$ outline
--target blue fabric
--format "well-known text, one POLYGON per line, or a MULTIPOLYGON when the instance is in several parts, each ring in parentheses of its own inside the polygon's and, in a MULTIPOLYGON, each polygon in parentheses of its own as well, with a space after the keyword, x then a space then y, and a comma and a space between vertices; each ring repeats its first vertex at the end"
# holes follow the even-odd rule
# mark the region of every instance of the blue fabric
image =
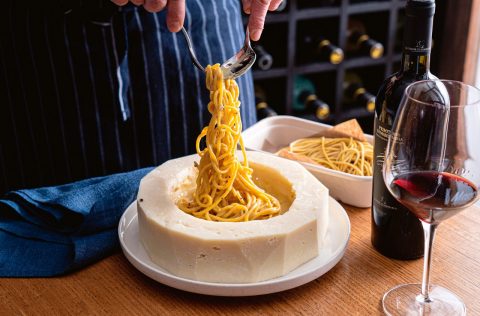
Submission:
POLYGON ((135 199, 140 181, 152 168, 145 168, 135 171, 90 179, 58 186, 9 192, 0 202, 0 277, 43 277, 59 275, 85 266, 107 256, 118 247, 117 225, 123 212, 135 199))

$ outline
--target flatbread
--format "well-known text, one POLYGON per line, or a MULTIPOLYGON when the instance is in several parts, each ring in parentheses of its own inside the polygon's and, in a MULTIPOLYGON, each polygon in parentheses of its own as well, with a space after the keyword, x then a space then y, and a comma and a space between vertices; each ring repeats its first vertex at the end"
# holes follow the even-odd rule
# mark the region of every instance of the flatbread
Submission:
POLYGON ((275 154, 281 157, 286 158, 292 160, 303 162, 311 163, 313 164, 317 164, 316 162, 308 157, 291 152, 290 151, 288 147, 286 147, 281 149, 275 154))
POLYGON ((310 138, 323 136, 329 138, 347 138, 351 137, 359 141, 365 142, 367 140, 365 136, 361 127, 356 119, 352 119, 347 121, 346 121, 334 126, 330 129, 323 131, 309 137, 310 138))
MULTIPOLYGON (((334 138, 352 138, 363 142, 367 141, 367 140, 357 120, 356 119, 352 119, 336 125, 329 129, 316 134, 307 138, 321 137, 334 138)), ((306 156, 297 154, 290 151, 289 147, 285 147, 276 152, 276 155, 284 158, 297 161, 302 162, 310 163, 318 165, 318 163, 306 156)))

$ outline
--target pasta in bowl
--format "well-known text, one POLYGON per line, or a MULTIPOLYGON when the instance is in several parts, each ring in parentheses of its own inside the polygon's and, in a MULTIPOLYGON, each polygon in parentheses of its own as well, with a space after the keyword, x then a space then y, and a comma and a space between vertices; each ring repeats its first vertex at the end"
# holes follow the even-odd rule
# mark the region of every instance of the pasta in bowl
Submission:
POLYGON ((298 139, 289 144, 288 150, 295 155, 299 155, 309 160, 309 162, 318 164, 327 168, 355 175, 364 176, 372 176, 373 172, 373 147, 369 142, 356 140, 352 138, 339 138, 314 137, 298 139))

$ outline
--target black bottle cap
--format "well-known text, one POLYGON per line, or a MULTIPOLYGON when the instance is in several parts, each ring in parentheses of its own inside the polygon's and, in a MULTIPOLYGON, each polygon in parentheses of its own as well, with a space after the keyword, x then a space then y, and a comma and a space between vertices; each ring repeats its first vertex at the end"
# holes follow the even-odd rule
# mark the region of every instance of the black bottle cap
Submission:
POLYGON ((417 16, 425 15, 429 16, 433 16, 433 15, 435 11, 435 0, 408 0, 406 6, 406 15, 413 14, 417 16))
POLYGON ((360 105, 369 112, 374 112, 375 108, 375 96, 370 93, 366 91, 365 92, 360 94, 356 99, 357 99, 357 103, 360 105))
POLYGON ((271 55, 267 52, 263 46, 258 45, 254 47, 255 53, 256 51, 257 57, 256 65, 259 69, 263 70, 267 70, 271 68, 273 63, 273 59, 271 55))
POLYGON ((344 55, 343 50, 331 44, 327 44, 329 45, 323 46, 324 47, 317 49, 320 50, 318 54, 322 61, 323 60, 328 61, 332 64, 338 64, 342 62, 344 58, 344 55))
POLYGON ((317 98, 317 96, 313 94, 310 94, 306 99, 305 103, 307 112, 314 114, 317 118, 322 120, 327 118, 330 112, 330 110, 328 104, 321 100, 317 98))
POLYGON ((404 35, 404 50, 417 53, 429 53, 431 48, 431 43, 433 24, 433 18, 435 11, 435 0, 409 0, 406 5, 405 11, 406 19, 404 35))

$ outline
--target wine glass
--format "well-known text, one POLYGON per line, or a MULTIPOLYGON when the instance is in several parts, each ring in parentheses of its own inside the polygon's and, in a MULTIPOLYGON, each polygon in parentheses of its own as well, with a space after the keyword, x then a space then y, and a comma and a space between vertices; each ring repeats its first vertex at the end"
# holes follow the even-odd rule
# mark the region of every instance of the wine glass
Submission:
POLYGON ((480 184, 480 91, 476 88, 457 81, 445 80, 427 80, 416 82, 408 86, 401 101, 389 138, 383 166, 383 176, 387 187, 394 197, 405 206, 421 221, 425 236, 424 270, 422 284, 407 284, 399 285, 388 291, 383 298, 383 307, 386 315, 465 315, 466 309, 461 299, 445 288, 429 284, 430 266, 433 240, 439 223, 465 209, 476 201, 479 196, 477 191, 480 184))

